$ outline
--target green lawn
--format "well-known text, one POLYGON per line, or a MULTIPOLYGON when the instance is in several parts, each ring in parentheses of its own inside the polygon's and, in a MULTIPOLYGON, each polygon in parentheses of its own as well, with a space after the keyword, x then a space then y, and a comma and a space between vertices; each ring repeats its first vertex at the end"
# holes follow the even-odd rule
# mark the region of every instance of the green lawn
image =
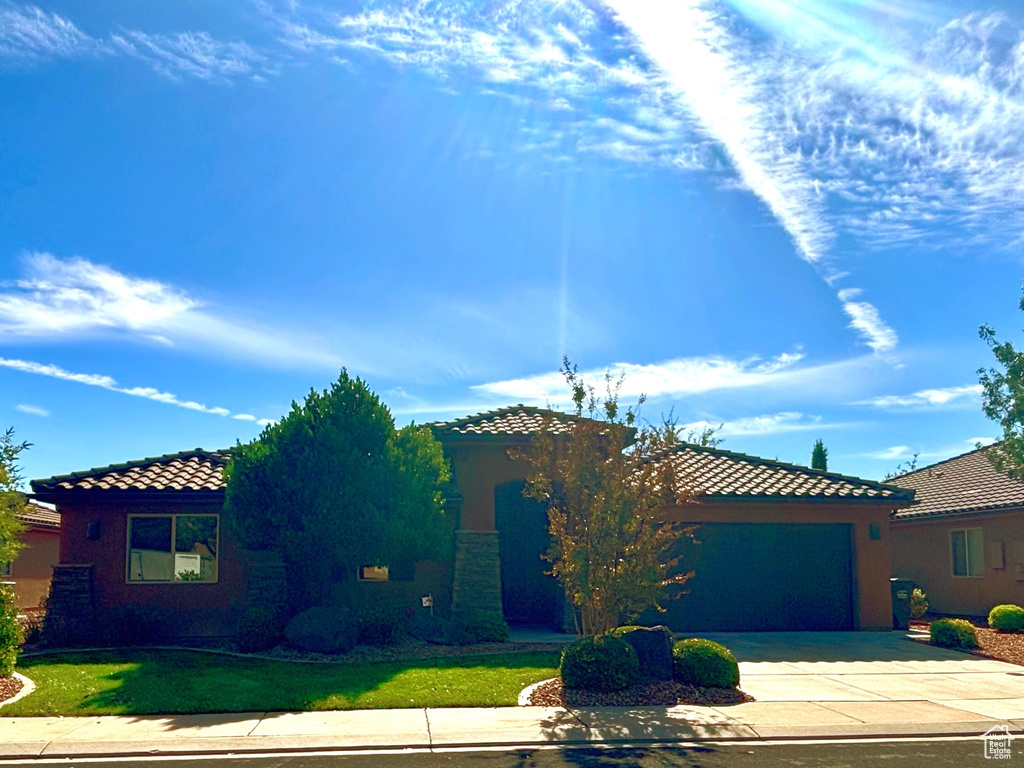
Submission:
POLYGON ((484 656, 359 665, 302 664, 223 656, 195 652, 128 649, 116 652, 97 652, 24 658, 17 670, 32 679, 38 687, 30 696, 0 709, 0 716, 152 714, 476 706, 515 706, 518 693, 527 685, 557 675, 558 652, 523 652, 484 656))

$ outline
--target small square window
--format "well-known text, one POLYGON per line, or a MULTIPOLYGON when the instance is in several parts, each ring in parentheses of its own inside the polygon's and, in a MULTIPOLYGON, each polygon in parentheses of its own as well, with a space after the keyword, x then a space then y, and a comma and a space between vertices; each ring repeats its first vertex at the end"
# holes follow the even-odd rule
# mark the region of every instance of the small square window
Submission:
POLYGON ((12 574, 12 561, 7 561, 5 562, 0 562, 0 577, 10 577, 12 574))

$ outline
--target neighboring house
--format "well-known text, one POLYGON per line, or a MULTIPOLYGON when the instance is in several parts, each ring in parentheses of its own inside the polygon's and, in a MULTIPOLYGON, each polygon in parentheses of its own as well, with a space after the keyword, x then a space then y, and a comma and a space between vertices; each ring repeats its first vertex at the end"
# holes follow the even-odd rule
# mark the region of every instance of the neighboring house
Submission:
MULTIPOLYGON (((680 630, 805 629, 882 629, 891 627, 889 514, 912 503, 913 491, 722 450, 683 444, 666 456, 699 492, 696 502, 666 510, 666 518, 699 525, 696 543, 684 544, 683 567, 698 570, 685 596, 667 603, 667 612, 646 617, 680 630)), ((143 604, 165 615, 172 633, 187 635, 230 635, 242 607, 279 575, 264 554, 242 551, 220 523, 227 453, 195 450, 32 482, 35 498, 56 503, 64 517, 61 564, 55 569, 54 604, 101 621, 105 612, 143 604)), ((438 612, 501 612, 511 624, 565 626, 565 602, 542 557, 548 546, 546 509, 521 495, 527 467, 514 456, 545 425, 566 434, 574 417, 543 409, 515 406, 459 420, 430 425, 452 464, 455 485, 446 498, 457 522, 453 558, 442 562, 396 563, 387 569, 363 567, 357 571, 362 599, 418 609, 420 596, 432 595, 438 612)))
POLYGON ((895 512, 891 522, 893 575, 912 579, 927 593, 931 610, 937 613, 984 617, 994 605, 1003 603, 1024 604, 1024 484, 996 470, 987 456, 988 448, 981 448, 895 478, 891 484, 916 491, 917 504, 895 512))
POLYGON ((59 549, 61 518, 57 512, 44 506, 30 503, 23 512, 15 516, 25 525, 26 531, 20 536, 23 547, 12 562, 0 563, 0 581, 13 583, 18 609, 36 608, 46 597, 49 591, 53 567, 59 563, 59 549))

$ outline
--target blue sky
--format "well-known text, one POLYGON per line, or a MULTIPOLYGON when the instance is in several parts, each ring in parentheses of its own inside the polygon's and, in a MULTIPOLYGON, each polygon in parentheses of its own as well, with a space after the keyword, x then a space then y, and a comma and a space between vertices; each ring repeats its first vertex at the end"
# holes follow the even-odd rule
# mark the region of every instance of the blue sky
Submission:
POLYGON ((215 448, 250 439, 311 387, 324 388, 343 366, 367 379, 403 423, 456 417, 514 403, 565 405, 568 398, 556 370, 564 353, 597 378, 608 368, 626 373, 624 396, 649 395, 643 414, 653 421, 671 409, 682 424, 723 424, 724 447, 804 464, 821 436, 834 470, 878 479, 917 451, 923 464, 962 452, 997 432, 980 411, 976 370, 991 360, 976 331, 984 321, 1009 338, 1019 334, 1024 224, 1024 16, 1011 5, 868 0, 457 2, 17 3, 0 1, 0 419, 33 445, 22 466, 32 478, 200 446, 215 448))

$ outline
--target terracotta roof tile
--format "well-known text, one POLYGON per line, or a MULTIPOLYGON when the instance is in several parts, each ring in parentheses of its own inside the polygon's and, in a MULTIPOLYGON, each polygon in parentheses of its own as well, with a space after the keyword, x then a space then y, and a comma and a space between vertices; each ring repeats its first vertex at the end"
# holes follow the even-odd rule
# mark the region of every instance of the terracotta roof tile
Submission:
POLYGON ((26 525, 43 528, 59 529, 61 522, 61 515, 56 511, 34 503, 29 503, 23 512, 18 513, 14 516, 26 525))
POLYGON ((677 476, 703 498, 835 498, 888 501, 900 506, 911 503, 913 493, 890 485, 724 450, 684 443, 672 449, 657 461, 670 461, 677 476))
POLYGON ((196 449, 171 454, 32 481, 32 490, 37 494, 76 492, 94 490, 157 491, 223 491, 226 486, 224 471, 229 455, 227 451, 207 451, 196 449))
POLYGON ((518 404, 514 406, 486 412, 447 422, 435 422, 430 425, 439 439, 449 436, 463 435, 492 436, 527 436, 543 431, 547 426, 552 434, 568 434, 570 427, 579 417, 557 411, 518 404))
POLYGON ((982 448, 946 460, 898 477, 890 482, 896 486, 915 489, 918 503, 896 514, 894 519, 913 519, 931 516, 968 513, 1024 506, 1024 482, 1013 479, 995 469, 987 455, 988 448, 982 448))

